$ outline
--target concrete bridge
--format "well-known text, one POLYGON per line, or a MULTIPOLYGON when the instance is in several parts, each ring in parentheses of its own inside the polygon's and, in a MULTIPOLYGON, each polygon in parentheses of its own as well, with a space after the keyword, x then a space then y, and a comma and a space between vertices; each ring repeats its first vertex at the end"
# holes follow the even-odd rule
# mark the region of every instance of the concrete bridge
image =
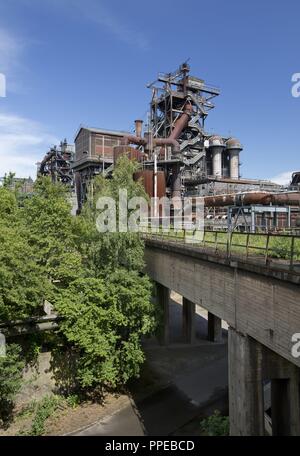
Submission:
POLYGON ((199 305, 208 311, 208 338, 219 343, 221 336, 221 324, 224 319, 229 325, 228 347, 229 361, 229 396, 230 430, 231 435, 253 436, 251 435, 265 435, 264 403, 264 384, 271 380, 272 435, 300 435, 300 410, 299 389, 300 357, 294 357, 292 351, 293 343, 292 338, 295 333, 300 333, 300 274, 294 269, 287 268, 281 263, 270 266, 267 262, 249 261, 242 258, 234 258, 201 249, 183 242, 166 241, 158 237, 145 237, 145 250, 146 272, 157 284, 157 295, 164 314, 161 335, 162 343, 168 344, 169 336, 169 303, 170 291, 173 290, 183 296, 183 321, 187 342, 193 343, 195 339, 195 305, 199 305))

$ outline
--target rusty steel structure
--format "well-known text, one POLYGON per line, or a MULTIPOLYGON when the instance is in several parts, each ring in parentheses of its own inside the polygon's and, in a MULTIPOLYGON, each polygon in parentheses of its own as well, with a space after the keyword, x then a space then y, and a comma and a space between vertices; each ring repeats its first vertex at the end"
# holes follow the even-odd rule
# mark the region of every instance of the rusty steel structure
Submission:
POLYGON ((62 143, 59 149, 55 147, 49 151, 39 166, 39 173, 51 175, 52 179, 74 184, 76 190, 79 213, 87 195, 90 183, 95 175, 100 174, 109 179, 119 157, 125 155, 131 160, 137 160, 140 168, 133 178, 141 180, 150 197, 193 197, 199 196, 205 198, 205 215, 210 223, 215 223, 216 229, 226 223, 228 229, 233 226, 233 218, 237 219, 239 227, 241 218, 245 219, 253 231, 258 226, 256 220, 266 220, 273 217, 271 225, 276 228, 285 224, 284 217, 288 220, 288 227, 299 222, 300 172, 293 174, 290 187, 284 187, 270 181, 254 179, 246 179, 241 176, 240 157, 243 147, 240 140, 234 137, 208 132, 206 128, 207 117, 214 106, 215 98, 220 95, 220 89, 206 83, 203 79, 191 75, 189 65, 185 61, 176 71, 169 73, 160 73, 155 81, 147 86, 151 91, 150 107, 146 122, 140 119, 135 120, 135 132, 109 130, 80 126, 75 138, 75 154, 67 156, 62 143), (265 212, 257 208, 266 207, 265 212))
POLYGON ((210 110, 215 107, 213 101, 220 93, 219 88, 206 84, 203 79, 190 75, 190 66, 185 62, 174 73, 159 74, 157 80, 147 86, 152 90, 148 123, 144 129, 144 136, 142 136, 143 124, 141 120, 135 121, 136 129, 136 135, 129 134, 124 136, 121 143, 127 153, 131 145, 136 145, 140 153, 139 161, 143 162, 143 169, 154 169, 154 179, 158 171, 163 171, 166 176, 166 195, 171 196, 194 195, 205 196, 226 193, 259 190, 270 191, 279 190, 279 186, 271 182, 245 179, 240 178, 240 154, 243 149, 241 142, 235 138, 206 132, 205 123, 210 110))
MULTIPOLYGON (((149 120, 143 135, 143 121, 135 120, 136 135, 124 135, 120 145, 117 149, 119 154, 125 153, 132 156, 134 150, 138 151, 138 161, 142 163, 142 169, 135 177, 142 178, 146 190, 150 197, 161 197, 165 188, 165 195, 173 197, 194 196, 203 196, 206 208, 206 216, 214 221, 222 221, 228 229, 240 227, 245 230, 289 228, 299 223, 300 192, 286 191, 274 182, 251 179, 242 179, 240 173, 240 154, 244 148, 238 138, 206 133, 205 124, 209 111, 215 107, 212 100, 220 94, 220 89, 207 85, 203 80, 190 75, 190 66, 185 62, 173 73, 159 74, 157 80, 148 86, 152 91, 149 120), (164 173, 165 179, 161 180, 164 173)), ((296 172, 293 176, 294 186, 289 190, 299 190, 299 176, 296 172)))
POLYGON ((72 188, 74 184, 74 177, 72 169, 72 165, 74 158, 74 150, 73 146, 68 144, 66 139, 60 143, 59 147, 55 146, 50 149, 46 154, 41 162, 37 164, 38 168, 37 174, 44 176, 50 176, 53 182, 61 182, 64 184, 69 184, 72 188))
POLYGON ((190 66, 185 62, 174 73, 159 74, 157 80, 148 86, 152 91, 150 106, 150 113, 149 130, 154 138, 173 137, 179 144, 178 152, 174 158, 174 152, 165 146, 160 152, 158 158, 158 165, 165 169, 168 174, 170 168, 168 162, 175 159, 180 170, 181 189, 183 193, 190 192, 197 193, 201 184, 206 184, 210 177, 230 177, 234 179, 239 179, 239 154, 243 148, 238 139, 209 134, 205 130, 205 122, 209 113, 215 106, 212 100, 220 94, 220 88, 206 84, 203 79, 190 75, 190 66))

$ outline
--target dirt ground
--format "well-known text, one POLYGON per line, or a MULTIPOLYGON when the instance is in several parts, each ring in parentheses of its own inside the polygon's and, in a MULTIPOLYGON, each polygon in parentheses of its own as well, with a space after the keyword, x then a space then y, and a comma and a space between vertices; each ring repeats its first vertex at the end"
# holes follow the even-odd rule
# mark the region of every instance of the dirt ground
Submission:
MULTIPOLYGON (((47 419, 46 426, 47 432, 43 435, 64 435, 89 426, 105 416, 113 414, 122 409, 131 402, 127 395, 119 395, 107 394, 104 400, 103 404, 87 402, 80 404, 73 408, 64 404, 57 409, 52 416, 47 419)), ((8 429, 0 429, 0 436, 13 436, 25 434, 31 427, 33 417, 26 414, 23 416, 16 416, 8 429)))
POLYGON ((75 431, 75 430, 84 428, 98 421, 105 416, 113 414, 125 407, 130 401, 126 395, 116 396, 108 394, 103 404, 87 403, 80 405, 73 409, 69 408, 62 412, 56 417, 50 418, 47 423, 47 435, 64 435, 75 431))

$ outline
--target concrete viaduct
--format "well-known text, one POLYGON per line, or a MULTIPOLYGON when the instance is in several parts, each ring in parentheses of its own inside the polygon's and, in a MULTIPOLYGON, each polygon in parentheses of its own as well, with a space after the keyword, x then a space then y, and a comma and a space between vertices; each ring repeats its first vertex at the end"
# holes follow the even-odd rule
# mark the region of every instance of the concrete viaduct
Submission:
POLYGON ((223 319, 229 324, 228 347, 229 369, 229 401, 230 431, 231 435, 243 436, 264 435, 264 384, 271 380, 272 435, 300 435, 300 410, 299 389, 300 357, 294 357, 292 353, 292 336, 296 333, 300 333, 300 275, 285 269, 278 269, 237 259, 233 260, 205 252, 200 249, 188 244, 165 241, 155 238, 145 238, 146 273, 157 283, 158 300, 163 310, 162 342, 167 344, 169 331, 169 305, 170 291, 173 290, 183 296, 183 316, 188 342, 193 343, 195 335, 195 305, 199 305, 208 311, 208 336, 211 341, 221 341, 221 323, 223 319))

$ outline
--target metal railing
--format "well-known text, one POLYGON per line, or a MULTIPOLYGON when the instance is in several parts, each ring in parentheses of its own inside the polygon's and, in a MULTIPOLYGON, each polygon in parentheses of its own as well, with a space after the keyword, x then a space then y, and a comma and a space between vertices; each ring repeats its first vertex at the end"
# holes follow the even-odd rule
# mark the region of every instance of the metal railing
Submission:
POLYGON ((154 233, 144 233, 142 237, 180 244, 186 244, 204 252, 212 253, 230 259, 238 258, 245 261, 258 262, 270 267, 275 265, 278 267, 300 273, 300 236, 287 234, 259 233, 245 233, 222 231, 212 231, 208 230, 204 231, 202 238, 198 239, 194 237, 192 232, 188 230, 171 230, 165 233, 161 228, 154 233))

